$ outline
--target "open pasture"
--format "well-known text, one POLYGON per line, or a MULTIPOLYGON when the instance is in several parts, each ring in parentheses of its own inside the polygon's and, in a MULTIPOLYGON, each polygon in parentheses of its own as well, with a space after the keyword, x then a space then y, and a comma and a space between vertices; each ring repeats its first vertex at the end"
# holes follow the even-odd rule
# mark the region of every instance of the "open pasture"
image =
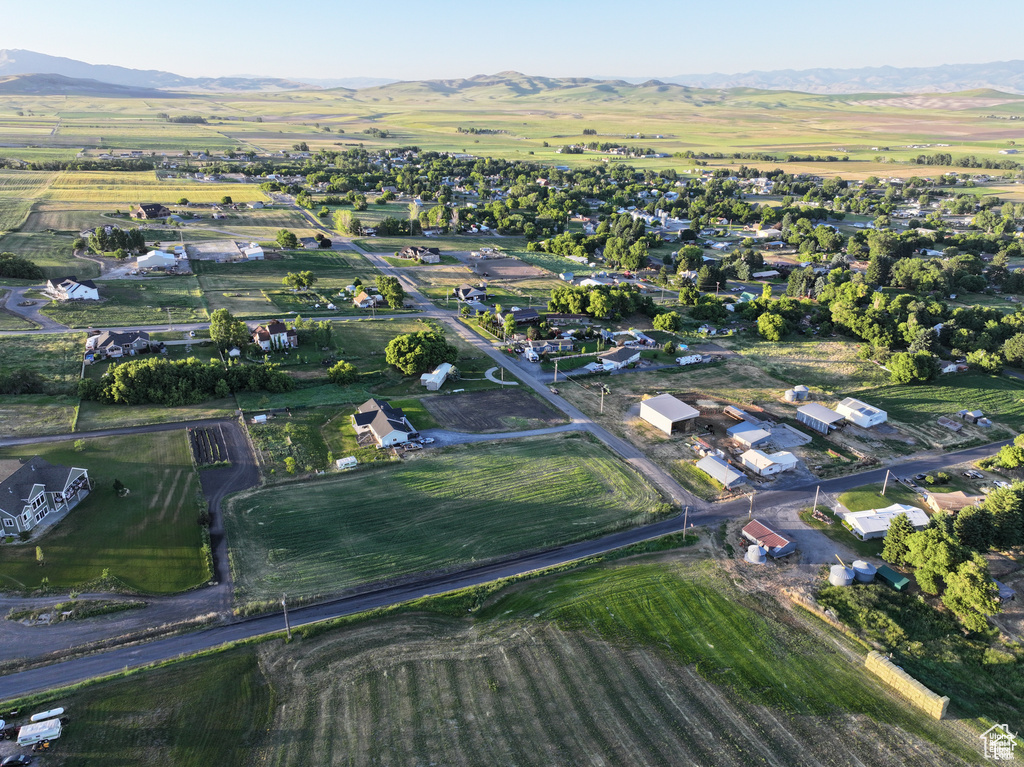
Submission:
POLYGON ((98 327, 201 322, 209 318, 203 303, 198 280, 193 276, 174 276, 151 280, 114 280, 98 283, 101 300, 97 302, 52 302, 43 311, 55 320, 71 327, 98 327))
POLYGON ((292 486, 275 487, 235 496, 229 503, 226 520, 238 600, 267 599, 283 592, 296 595, 333 594, 356 585, 483 560, 587 537, 641 521, 659 499, 655 491, 610 453, 584 439, 554 437, 429 450, 394 467, 369 468, 335 478, 305 483, 300 493, 292 486))
POLYGON ((68 588, 100 577, 105 569, 133 589, 151 593, 174 593, 205 582, 210 575, 202 547, 201 529, 197 523, 199 482, 191 460, 184 430, 126 436, 85 438, 83 451, 77 452, 71 440, 7 448, 0 451, 3 458, 41 456, 52 463, 87 468, 94 491, 65 517, 35 542, 44 552, 46 564, 41 568, 36 561, 35 544, 3 544, 0 548, 0 588, 21 591, 36 589, 45 575, 51 587, 68 588), (121 498, 113 490, 113 480, 118 479, 131 491, 121 498))
MULTIPOLYGON (((453 431, 479 433, 512 431, 545 428, 566 422, 567 418, 539 398, 520 387, 463 393, 457 396, 431 396, 423 398, 423 405, 442 428, 453 431)), ((454 382, 444 388, 461 386, 460 382, 454 382)), ((515 379, 509 374, 508 380, 515 379)))

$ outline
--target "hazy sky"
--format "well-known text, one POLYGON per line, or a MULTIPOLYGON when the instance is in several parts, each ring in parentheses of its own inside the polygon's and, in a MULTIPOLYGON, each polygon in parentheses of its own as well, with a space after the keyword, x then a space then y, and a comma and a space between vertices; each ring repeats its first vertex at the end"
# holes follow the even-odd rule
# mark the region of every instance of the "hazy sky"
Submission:
POLYGON ((711 0, 707 2, 652 0, 642 3, 570 0, 467 1, 463 0, 292 3, 263 0, 178 0, 170 4, 67 0, 0 0, 0 48, 20 48, 102 64, 169 71, 188 76, 261 75, 298 78, 381 77, 411 79, 459 77, 509 70, 548 76, 666 77, 681 74, 820 67, 927 66, 1024 58, 1021 36, 1024 6, 1020 0, 977 0, 967 3, 944 0, 867 0, 846 4, 800 0, 711 0))

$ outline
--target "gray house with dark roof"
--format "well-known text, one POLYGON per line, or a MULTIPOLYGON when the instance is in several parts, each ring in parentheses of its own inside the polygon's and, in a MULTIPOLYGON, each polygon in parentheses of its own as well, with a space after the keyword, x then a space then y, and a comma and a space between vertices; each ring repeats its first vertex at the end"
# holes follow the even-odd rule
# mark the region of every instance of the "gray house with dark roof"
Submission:
POLYGON ((359 406, 356 413, 352 415, 352 422, 360 443, 374 442, 380 447, 388 447, 406 442, 419 435, 401 409, 392 407, 389 403, 376 399, 371 399, 359 406))
POLYGON ((27 460, 11 459, 0 460, 0 529, 4 535, 13 535, 31 530, 49 514, 70 510, 89 494, 91 487, 86 469, 53 465, 37 456, 27 460))
POLYGON ((86 351, 112 358, 119 358, 126 354, 133 355, 140 351, 148 350, 151 345, 149 332, 133 330, 124 332, 114 331, 105 331, 89 337, 86 342, 86 351))

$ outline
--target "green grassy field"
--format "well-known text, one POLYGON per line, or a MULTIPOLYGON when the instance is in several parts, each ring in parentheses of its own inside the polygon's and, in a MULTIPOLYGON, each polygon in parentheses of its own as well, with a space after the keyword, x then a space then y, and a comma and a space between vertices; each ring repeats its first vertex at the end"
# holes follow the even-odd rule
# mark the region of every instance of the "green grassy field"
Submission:
POLYGON ((0 421, 3 425, 3 432, 5 436, 15 437, 71 433, 74 427, 78 405, 77 396, 53 396, 42 394, 30 395, 0 395, 0 421))
POLYGON ((126 172, 120 171, 64 171, 51 180, 43 196, 50 200, 61 202, 87 202, 127 208, 141 202, 157 202, 172 206, 182 197, 194 202, 217 203, 227 194, 236 202, 266 201, 267 197, 255 184, 211 183, 176 178, 162 179, 153 171, 126 172))
POLYGON ((469 594, 421 601, 420 610, 367 620, 352 619, 333 629, 298 630, 292 642, 272 641, 84 687, 69 694, 44 694, 17 703, 33 710, 60 705, 75 713, 75 722, 52 755, 69 764, 109 763, 199 765, 275 764, 281 767, 332 763, 341 754, 345 764, 549 765, 720 765, 869 764, 875 767, 926 767, 977 762, 976 721, 932 722, 883 690, 844 643, 782 609, 769 597, 740 591, 714 563, 687 565, 652 559, 541 578, 502 590, 480 611, 469 594))
POLYGON ((80 404, 77 431, 86 431, 142 425, 217 418, 233 417, 237 408, 236 399, 229 397, 222 399, 215 399, 196 405, 173 407, 168 407, 157 405, 138 405, 132 406, 108 405, 86 400, 80 404))
POLYGON ((392 468, 369 469, 303 485, 272 488, 237 496, 230 503, 226 515, 238 600, 263 599, 283 591, 297 595, 337 592, 354 585, 506 555, 518 551, 579 539, 641 520, 659 498, 651 488, 602 448, 577 438, 542 438, 427 451, 392 468))
POLYGON ((27 369, 39 373, 54 391, 72 391, 76 386, 80 373, 85 341, 85 333, 55 333, 0 337, 0 368, 7 370, 27 369))
POLYGON ((38 455, 55 464, 88 468, 94 491, 80 505, 35 543, 44 549, 46 567, 37 565, 34 545, 0 545, 0 581, 4 588, 21 591, 38 588, 42 577, 48 577, 50 588, 68 588, 100 577, 105 569, 132 588, 147 593, 174 593, 205 582, 210 576, 202 548, 201 528, 197 525, 199 482, 191 461, 184 430, 149 434, 85 439, 85 448, 77 453, 70 441, 5 448, 0 452, 6 458, 38 455), (118 497, 111 487, 117 478, 131 491, 126 497, 118 497))
POLYGON ((10 170, 0 170, 0 232, 10 231, 21 226, 29 214, 33 203, 49 186, 58 174, 50 172, 41 172, 10 170))
POLYGON ((0 251, 16 253, 36 263, 43 270, 45 278, 56 278, 73 275, 80 279, 98 278, 101 270, 99 264, 89 260, 74 258, 71 244, 77 235, 48 232, 19 231, 6 234, 0 237, 0 251))
POLYGON ((74 327, 98 327, 201 322, 208 319, 197 277, 177 276, 150 280, 114 280, 97 283, 101 300, 97 302, 52 302, 43 311, 59 323, 74 327))

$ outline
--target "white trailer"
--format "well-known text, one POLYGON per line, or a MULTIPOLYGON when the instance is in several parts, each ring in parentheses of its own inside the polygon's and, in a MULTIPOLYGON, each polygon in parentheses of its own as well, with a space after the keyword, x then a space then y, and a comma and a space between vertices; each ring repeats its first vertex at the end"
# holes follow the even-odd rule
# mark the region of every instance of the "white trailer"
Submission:
POLYGON ((339 470, 343 470, 353 468, 358 465, 358 460, 353 456, 342 458, 335 460, 336 466, 339 470))
POLYGON ((18 734, 17 743, 20 746, 29 746, 44 741, 49 741, 57 739, 61 736, 62 727, 60 719, 56 718, 34 723, 21 727, 18 734))
POLYGON ((30 722, 38 722, 59 717, 64 713, 64 708, 57 708, 35 714, 30 717, 30 722))

